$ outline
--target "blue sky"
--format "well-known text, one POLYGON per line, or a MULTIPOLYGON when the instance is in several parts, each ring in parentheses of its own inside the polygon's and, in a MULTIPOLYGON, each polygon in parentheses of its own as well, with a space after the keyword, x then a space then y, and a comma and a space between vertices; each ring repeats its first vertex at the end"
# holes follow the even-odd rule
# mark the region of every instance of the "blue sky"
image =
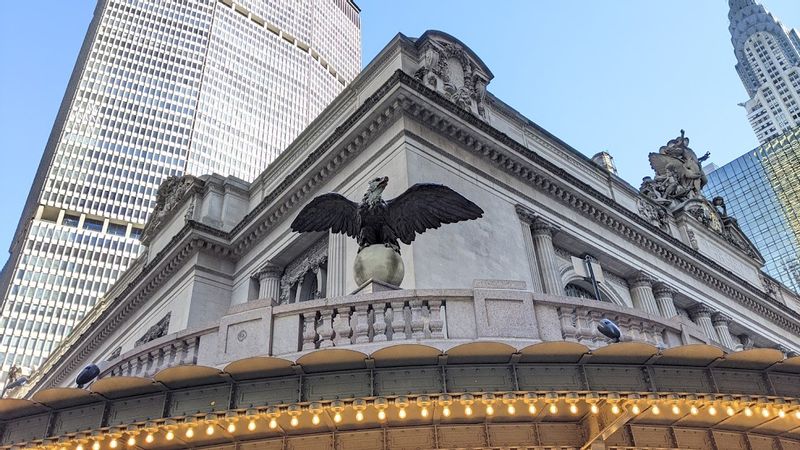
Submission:
MULTIPOLYGON (((480 56, 496 76, 487 89, 507 103, 589 157, 600 150, 609 150, 616 160, 621 177, 638 186, 640 178, 650 173, 646 155, 685 129, 697 154, 712 151, 711 161, 722 165, 758 144, 739 104, 747 97, 734 68, 735 61, 727 28, 727 0, 515 0, 488 2, 484 0, 402 1, 356 0, 362 10, 362 46, 365 65, 397 32, 416 37, 427 29, 441 29, 460 39, 480 56)), ((96 2, 88 0, 41 0, 33 4, 22 1, 4 3, 0 23, 0 169, 3 214, 0 218, 0 252, 7 250, 96 2)), ((762 0, 786 26, 800 27, 800 0, 762 0)))

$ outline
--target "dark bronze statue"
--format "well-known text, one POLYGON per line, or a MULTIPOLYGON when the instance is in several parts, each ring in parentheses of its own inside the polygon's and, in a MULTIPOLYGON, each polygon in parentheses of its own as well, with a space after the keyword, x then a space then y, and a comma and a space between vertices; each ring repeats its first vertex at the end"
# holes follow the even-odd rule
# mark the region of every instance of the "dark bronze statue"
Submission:
POLYGON ((394 199, 385 201, 380 197, 388 182, 388 177, 379 177, 369 182, 369 187, 360 204, 351 201, 337 193, 330 193, 318 196, 302 209, 291 225, 292 230, 300 232, 325 231, 329 230, 356 238, 359 244, 359 253, 363 248, 376 244, 382 244, 400 253, 398 240, 409 245, 417 235, 445 224, 480 218, 484 214, 482 209, 447 186, 426 183, 416 184, 394 199))

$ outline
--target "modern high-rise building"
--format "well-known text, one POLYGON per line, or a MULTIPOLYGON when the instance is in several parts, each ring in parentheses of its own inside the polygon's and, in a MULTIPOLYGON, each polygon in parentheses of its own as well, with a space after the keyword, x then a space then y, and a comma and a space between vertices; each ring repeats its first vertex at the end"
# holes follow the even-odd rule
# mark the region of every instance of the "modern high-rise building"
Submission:
POLYGON ((736 218, 741 227, 766 260, 764 271, 796 292, 800 292, 800 169, 800 126, 752 150, 729 163, 710 172, 704 191, 707 197, 723 196, 728 214, 736 218))
POLYGON ((72 328, 141 251, 138 238, 157 200, 157 188, 170 175, 218 173, 251 181, 309 124, 360 71, 360 9, 350 0, 99 0, 22 214, 0 282, 3 303, 0 324, 0 376, 12 366, 34 368, 72 328))
POLYGON ((760 143, 765 143, 770 139, 796 126, 800 126, 800 35, 796 29, 788 29, 761 5, 754 0, 729 0, 729 14, 731 39, 737 61, 736 68, 750 98, 743 105, 746 110, 748 119, 755 132, 760 143))

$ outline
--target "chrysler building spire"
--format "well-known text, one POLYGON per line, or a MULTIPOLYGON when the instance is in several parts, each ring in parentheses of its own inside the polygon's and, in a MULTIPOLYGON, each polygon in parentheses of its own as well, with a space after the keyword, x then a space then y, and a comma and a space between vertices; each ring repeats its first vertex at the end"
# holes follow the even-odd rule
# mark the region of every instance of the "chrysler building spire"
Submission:
POLYGON ((731 39, 737 61, 736 68, 750 98, 744 104, 751 124, 760 142, 763 143, 793 127, 800 125, 800 36, 796 30, 791 30, 783 26, 777 18, 754 0, 729 0, 729 14, 731 39))

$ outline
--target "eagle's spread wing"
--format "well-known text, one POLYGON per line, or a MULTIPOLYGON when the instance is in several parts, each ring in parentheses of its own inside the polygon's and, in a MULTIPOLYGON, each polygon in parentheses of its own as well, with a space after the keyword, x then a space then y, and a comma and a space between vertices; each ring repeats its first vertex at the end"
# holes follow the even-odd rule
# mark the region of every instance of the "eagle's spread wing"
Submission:
POLYGON ((415 184, 398 197, 387 202, 389 211, 389 224, 394 230, 398 238, 405 244, 409 244, 414 240, 417 233, 422 233, 428 229, 434 229, 446 224, 475 219, 482 217, 483 210, 472 202, 446 186, 435 184, 415 184))
POLYGON ((356 216, 358 205, 338 193, 328 193, 316 197, 302 209, 291 225, 291 230, 299 232, 326 231, 330 229, 333 233, 342 233, 355 238, 358 233, 357 220, 356 216))

